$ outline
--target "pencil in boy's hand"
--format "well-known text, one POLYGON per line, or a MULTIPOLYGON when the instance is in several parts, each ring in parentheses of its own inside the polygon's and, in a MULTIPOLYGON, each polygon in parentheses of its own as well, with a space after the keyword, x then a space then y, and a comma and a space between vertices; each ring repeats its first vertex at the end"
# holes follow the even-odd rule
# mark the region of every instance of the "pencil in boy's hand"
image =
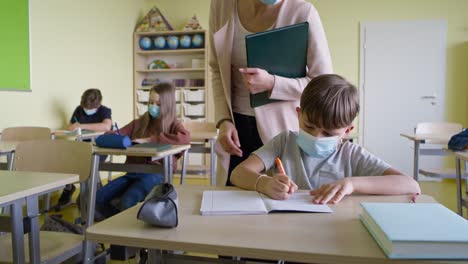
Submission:
POLYGON ((277 157, 275 160, 277 166, 280 172, 280 173, 285 175, 285 171, 282 163, 280 159, 277 157))

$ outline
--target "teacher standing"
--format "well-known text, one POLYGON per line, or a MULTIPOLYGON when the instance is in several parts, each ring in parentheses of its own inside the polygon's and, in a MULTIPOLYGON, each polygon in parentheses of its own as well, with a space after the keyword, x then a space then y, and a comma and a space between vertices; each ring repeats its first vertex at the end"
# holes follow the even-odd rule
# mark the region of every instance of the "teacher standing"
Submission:
MULTIPOLYGON (((282 131, 289 130, 297 131, 299 127, 295 109, 299 104, 300 97, 305 86, 315 76, 333 72, 329 49, 323 27, 318 12, 312 4, 304 0, 212 0, 210 14, 210 67, 212 75, 212 85, 215 109, 215 118, 219 132, 217 151, 221 156, 225 170, 217 170, 223 174, 228 168, 228 175, 238 164, 244 160, 253 152, 282 131), (265 70, 257 68, 247 68, 245 41, 245 35, 296 24, 308 21, 309 27, 307 62, 307 76, 302 78, 287 78, 270 74, 265 70), (250 94, 268 91, 271 99, 282 100, 251 109, 249 98, 250 94)), ((231 185, 228 177, 226 184, 231 185)))

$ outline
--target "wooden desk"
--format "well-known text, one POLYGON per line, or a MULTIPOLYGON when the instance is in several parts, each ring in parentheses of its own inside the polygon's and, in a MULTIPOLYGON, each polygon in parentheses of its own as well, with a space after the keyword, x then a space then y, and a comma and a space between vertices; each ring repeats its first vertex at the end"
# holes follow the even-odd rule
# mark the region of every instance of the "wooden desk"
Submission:
POLYGON ((465 193, 465 197, 463 199, 462 192, 462 174, 461 161, 465 161, 465 170, 468 170, 466 166, 467 166, 468 158, 468 150, 464 150, 466 151, 451 152, 455 155, 456 159, 456 169, 457 197, 457 204, 458 214, 462 216, 463 216, 463 212, 462 208, 463 206, 468 207, 468 183, 465 184, 467 184, 465 193))
MULTIPOLYGON (((218 134, 217 132, 197 131, 191 131, 191 142, 194 142, 191 147, 189 151, 191 153, 210 153, 210 184, 215 187, 216 183, 216 162, 215 145, 218 134), (200 147, 200 144, 196 144, 199 142, 204 142, 202 143, 208 142, 210 146, 207 150, 204 145, 200 147)), ((181 172, 185 174, 185 168, 183 168, 181 172)), ((182 179, 186 178, 183 174, 182 179)), ((185 161, 186 156, 184 156, 185 161)), ((183 182, 180 183, 183 184, 183 182)))
POLYGON ((102 135, 106 132, 92 131, 84 131, 81 136, 77 134, 76 131, 60 130, 56 130, 52 132, 52 135, 53 139, 59 139, 74 140, 78 141, 89 140, 94 141, 94 139, 101 135, 102 135))
POLYGON ((11 222, 13 255, 13 263, 25 263, 24 248, 23 214, 22 207, 23 201, 26 200, 27 210, 27 216, 31 218, 29 238, 29 249, 30 263, 40 263, 39 219, 38 200, 39 195, 45 193, 61 188, 65 185, 73 183, 79 180, 79 176, 70 174, 45 173, 31 172, 7 171, 0 171, 0 207, 10 207, 12 220, 11 222))
POLYGON ((447 145, 452 135, 442 134, 409 134, 401 133, 400 136, 404 137, 414 142, 414 159, 413 172, 413 176, 416 181, 418 180, 419 170, 419 155, 436 155, 443 156, 448 154, 442 149, 420 149, 420 144, 430 143, 431 144, 440 144, 447 145))
MULTIPOLYGON (((236 256, 264 259, 293 261, 311 263, 408 263, 408 261, 389 260, 358 218, 361 211, 360 202, 410 202, 410 196, 347 196, 340 204, 329 206, 335 211, 330 214, 296 214, 292 213, 263 215, 202 216, 199 213, 203 190, 224 189, 211 187, 197 186, 182 186, 177 188, 179 199, 179 227, 172 229, 151 227, 136 219, 137 214, 140 204, 93 226, 87 229, 86 238, 96 242, 119 244, 126 246, 149 248, 161 250, 178 250, 219 255, 236 256)), ((421 195, 416 202, 435 202, 430 196, 421 195)), ((456 263, 440 261, 411 261, 411 263, 456 263)))
POLYGON ((190 145, 172 145, 171 149, 158 152, 155 148, 136 148, 118 149, 102 148, 95 146, 94 149, 94 155, 111 155, 124 156, 147 157, 152 159, 153 161, 158 160, 163 160, 163 167, 153 164, 127 164, 107 162, 99 164, 99 170, 104 171, 136 172, 147 173, 159 173, 163 172, 166 181, 172 184, 173 178, 173 174, 172 167, 173 161, 172 159, 173 155, 180 153, 190 148, 190 145))

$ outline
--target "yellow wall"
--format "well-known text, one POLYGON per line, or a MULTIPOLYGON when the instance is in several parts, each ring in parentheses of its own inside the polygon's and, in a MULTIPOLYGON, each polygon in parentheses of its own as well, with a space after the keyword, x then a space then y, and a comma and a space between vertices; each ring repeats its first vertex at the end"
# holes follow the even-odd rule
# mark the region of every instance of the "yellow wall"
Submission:
MULTIPOLYGON (((79 101, 82 91, 89 87, 98 87, 103 91, 104 103, 112 108, 114 118, 121 123, 125 123, 132 119, 132 34, 136 19, 156 4, 175 28, 180 28, 193 14, 197 14, 202 26, 206 28, 208 24, 209 0, 66 0, 31 0, 32 84, 32 93, 14 92, 0 92, 0 128, 17 125, 42 125, 57 128, 64 124, 79 101)), ((319 11, 329 40, 335 71, 345 76, 354 83, 358 83, 359 65, 359 21, 373 21, 397 19, 448 19, 449 30, 448 34, 447 93, 447 119, 468 125, 468 29, 468 1, 460 0, 311 0, 319 11)))

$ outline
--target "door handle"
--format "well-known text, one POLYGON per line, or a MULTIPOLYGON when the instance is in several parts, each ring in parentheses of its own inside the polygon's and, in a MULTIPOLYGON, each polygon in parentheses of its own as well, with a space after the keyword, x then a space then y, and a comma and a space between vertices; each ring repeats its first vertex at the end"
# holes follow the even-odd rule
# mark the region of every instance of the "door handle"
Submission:
POLYGON ((422 96, 421 99, 436 99, 437 97, 433 95, 431 96, 422 96))

